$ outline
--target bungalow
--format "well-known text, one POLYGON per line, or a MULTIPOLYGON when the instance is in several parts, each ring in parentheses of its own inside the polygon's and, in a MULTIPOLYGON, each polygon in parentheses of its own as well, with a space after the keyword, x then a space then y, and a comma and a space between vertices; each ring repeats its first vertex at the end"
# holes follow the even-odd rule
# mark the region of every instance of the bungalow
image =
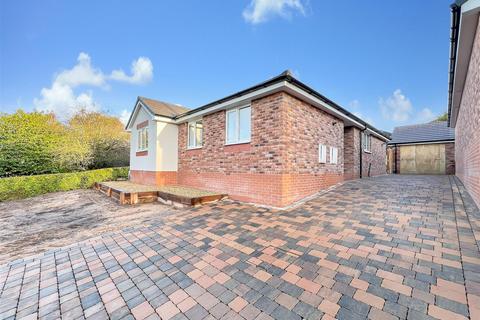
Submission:
POLYGON ((451 33, 449 90, 448 115, 449 126, 455 129, 455 152, 456 174, 463 183, 476 203, 480 208, 480 18, 480 0, 457 0, 451 7, 452 12, 451 33))
POLYGON ((280 207, 285 206, 344 180, 386 174, 386 134, 370 125, 293 77, 291 73, 287 71, 269 80, 221 99, 191 110, 172 104, 139 97, 126 127, 131 132, 130 179, 134 182, 145 184, 177 184, 226 193, 233 199, 280 207))

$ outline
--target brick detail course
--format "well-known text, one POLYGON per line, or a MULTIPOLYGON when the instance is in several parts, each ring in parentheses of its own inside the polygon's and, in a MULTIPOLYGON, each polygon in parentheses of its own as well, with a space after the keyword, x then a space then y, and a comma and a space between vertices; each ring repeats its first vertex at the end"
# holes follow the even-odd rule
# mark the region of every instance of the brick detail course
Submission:
POLYGON ((455 148, 456 174, 463 183, 472 196, 477 205, 480 206, 480 109, 480 20, 479 20, 473 46, 468 70, 455 129, 456 144, 455 148))
POLYGON ((149 185, 164 185, 177 184, 177 172, 173 171, 152 171, 134 170, 130 170, 130 181, 137 183, 149 185))

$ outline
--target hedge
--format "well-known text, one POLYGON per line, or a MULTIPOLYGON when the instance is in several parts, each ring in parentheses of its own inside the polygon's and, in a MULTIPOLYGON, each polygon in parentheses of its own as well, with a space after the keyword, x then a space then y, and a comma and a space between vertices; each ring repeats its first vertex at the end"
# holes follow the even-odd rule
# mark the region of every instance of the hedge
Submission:
POLYGON ((114 180, 121 178, 128 178, 129 167, 117 167, 115 168, 109 168, 79 172, 50 174, 12 177, 4 178, 0 178, 0 202, 4 201, 21 199, 35 196, 51 192, 65 191, 79 189, 84 189, 92 187, 95 182, 114 180))

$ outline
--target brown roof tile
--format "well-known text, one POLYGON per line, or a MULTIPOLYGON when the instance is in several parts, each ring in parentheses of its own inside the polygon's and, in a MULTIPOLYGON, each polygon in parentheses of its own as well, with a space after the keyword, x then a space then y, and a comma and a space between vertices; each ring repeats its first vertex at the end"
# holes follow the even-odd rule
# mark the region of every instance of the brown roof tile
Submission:
POLYGON ((172 118, 180 114, 187 112, 189 109, 185 107, 161 101, 159 101, 143 97, 139 97, 139 100, 156 115, 168 117, 172 118))

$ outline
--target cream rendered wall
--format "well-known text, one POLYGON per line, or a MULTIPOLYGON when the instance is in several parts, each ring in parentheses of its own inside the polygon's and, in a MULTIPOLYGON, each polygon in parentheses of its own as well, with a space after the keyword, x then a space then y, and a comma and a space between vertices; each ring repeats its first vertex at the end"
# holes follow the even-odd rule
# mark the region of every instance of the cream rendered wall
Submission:
POLYGON ((162 122, 161 120, 156 122, 156 155, 157 171, 177 171, 178 167, 178 126, 177 124, 162 122))
POLYGON ((156 154, 157 144, 155 143, 156 135, 156 123, 148 113, 141 107, 134 122, 131 126, 131 132, 130 165, 130 170, 156 171, 157 165, 156 163, 157 159, 156 154), (145 121, 148 120, 149 122, 148 128, 149 132, 149 138, 148 155, 144 156, 137 156, 136 153, 138 150, 138 134, 137 125, 145 121))
POLYGON ((178 125, 160 120, 154 120, 152 116, 141 107, 131 127, 130 170, 149 171, 177 171, 178 167, 178 125), (138 134, 137 125, 148 120, 149 138, 148 155, 144 156, 137 156, 138 146, 138 134))

